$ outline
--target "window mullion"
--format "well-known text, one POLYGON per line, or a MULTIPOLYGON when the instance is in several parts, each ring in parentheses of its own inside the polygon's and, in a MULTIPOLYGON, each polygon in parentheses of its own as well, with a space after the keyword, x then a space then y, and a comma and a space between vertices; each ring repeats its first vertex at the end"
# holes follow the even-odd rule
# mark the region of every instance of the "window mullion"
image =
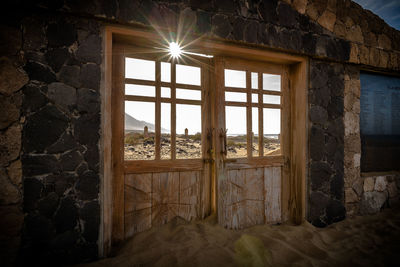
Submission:
POLYGON ((155 116, 155 125, 156 129, 155 134, 155 159, 158 160, 160 159, 161 143, 161 63, 158 61, 156 61, 156 71, 155 69, 156 77, 156 102, 155 109, 156 107, 155 116))
POLYGON ((171 159, 174 160, 176 159, 176 64, 173 60, 173 62, 171 62, 171 159))
POLYGON ((264 142, 263 129, 263 96, 262 92, 263 86, 263 82, 262 73, 260 72, 258 72, 258 90, 259 88, 258 95, 258 113, 259 111, 258 118, 259 122, 258 124, 259 128, 258 131, 259 139, 258 137, 259 152, 259 156, 262 157, 264 152, 264 147, 263 140, 264 142))
POLYGON ((248 70, 246 70, 246 79, 247 99, 247 105, 246 109, 247 119, 247 157, 250 158, 252 157, 252 144, 253 140, 252 129, 252 108, 251 101, 252 103, 251 96, 251 72, 248 70))

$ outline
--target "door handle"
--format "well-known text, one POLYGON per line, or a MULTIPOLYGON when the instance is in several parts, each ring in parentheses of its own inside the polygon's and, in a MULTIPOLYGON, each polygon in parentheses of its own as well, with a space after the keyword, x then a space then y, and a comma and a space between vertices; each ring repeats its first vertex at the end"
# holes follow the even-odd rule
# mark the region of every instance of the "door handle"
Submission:
POLYGON ((225 130, 221 128, 220 131, 221 148, 221 154, 222 154, 226 156, 227 154, 227 129, 225 129, 225 130))

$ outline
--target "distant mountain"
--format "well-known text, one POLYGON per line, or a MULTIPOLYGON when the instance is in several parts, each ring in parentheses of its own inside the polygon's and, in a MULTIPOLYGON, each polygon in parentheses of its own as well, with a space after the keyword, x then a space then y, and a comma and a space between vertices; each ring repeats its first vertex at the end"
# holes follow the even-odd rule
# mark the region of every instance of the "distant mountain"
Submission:
MULTIPOLYGON (((147 126, 150 133, 151 132, 155 132, 155 125, 147 122, 145 121, 140 121, 129 115, 130 114, 125 113, 125 131, 132 131, 139 132, 143 132, 145 126, 147 126)), ((161 132, 164 133, 170 133, 170 131, 166 129, 162 128, 161 127, 161 132)))

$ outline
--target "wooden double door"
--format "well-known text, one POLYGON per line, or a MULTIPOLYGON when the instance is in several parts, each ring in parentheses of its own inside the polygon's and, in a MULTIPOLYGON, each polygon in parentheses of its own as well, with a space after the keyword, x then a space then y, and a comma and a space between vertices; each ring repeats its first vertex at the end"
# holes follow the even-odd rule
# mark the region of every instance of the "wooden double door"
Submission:
POLYGON ((116 45, 113 49, 112 120, 113 134, 112 139, 113 189, 113 236, 121 240, 148 229, 162 225, 178 217, 188 221, 202 219, 217 212, 219 223, 227 228, 238 229, 258 224, 275 223, 287 220, 288 178, 289 174, 290 128, 288 69, 284 65, 245 61, 232 58, 217 57, 182 61, 137 53, 134 48, 116 45), (149 112, 154 114, 154 121, 146 125, 148 133, 127 127, 127 113, 137 121, 146 121, 135 116, 142 116, 148 116, 149 112), (127 59, 134 59, 137 64, 149 64, 152 75, 137 77, 134 70, 131 78, 127 59), (190 125, 196 119, 200 125, 197 132, 183 131, 182 123, 190 125), (180 71, 186 67, 197 68, 194 76, 182 77, 190 74, 180 71), (142 102, 155 109, 147 112, 140 109, 142 102), (193 106, 194 113, 183 114, 187 106, 193 106), (148 95, 139 92, 147 89, 155 92, 148 95), (129 94, 129 84, 137 88, 129 94), (169 63, 169 72, 161 69, 169 63), (192 96, 193 92, 199 93, 201 97, 192 96), (183 90, 188 90, 187 96, 183 90), (163 94, 163 90, 170 93, 163 94))

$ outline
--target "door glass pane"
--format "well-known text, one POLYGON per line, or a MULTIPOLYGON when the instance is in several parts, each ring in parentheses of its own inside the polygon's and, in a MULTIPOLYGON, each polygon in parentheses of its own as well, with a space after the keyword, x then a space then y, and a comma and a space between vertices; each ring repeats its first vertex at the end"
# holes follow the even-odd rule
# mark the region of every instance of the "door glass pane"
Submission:
POLYGON ((229 158, 240 158, 247 157, 247 140, 246 117, 246 107, 239 107, 225 106, 225 119, 227 134, 226 142, 227 156, 229 158))
POLYGON ((125 61, 125 77, 128 78, 146 80, 155 81, 155 61, 131 58, 126 58, 125 61))
POLYGON ((161 97, 164 98, 170 98, 171 96, 171 89, 167 87, 161 87, 161 97))
POLYGON ((125 95, 145 96, 151 97, 155 97, 155 88, 154 86, 150 86, 131 84, 126 84, 125 87, 125 95))
POLYGON ((200 68, 198 67, 176 64, 176 83, 186 84, 195 85, 201 85, 201 75, 200 68))
POLYGON ((242 102, 246 102, 246 93, 230 92, 225 92, 225 101, 242 102))
POLYGON ((258 89, 258 73, 256 73, 252 72, 251 75, 251 88, 254 89, 258 89))
POLYGON ((263 111, 263 123, 264 145, 264 155, 281 155, 280 145, 281 115, 281 109, 274 109, 264 108, 263 111))
POLYGON ((151 102, 147 102, 125 101, 125 144, 124 148, 125 160, 151 160, 155 158, 155 103, 151 102))
POLYGON ((200 90, 196 90, 180 89, 176 89, 176 98, 179 99, 197 100, 201 100, 201 92, 200 90))
POLYGON ((252 103, 258 103, 258 94, 252 94, 252 103))
POLYGON ((224 71, 225 75, 225 86, 228 87, 233 87, 246 88, 246 72, 244 71, 233 70, 229 69, 225 69, 224 71))
POLYGON ((170 132, 171 124, 171 104, 169 103, 161 103, 161 159, 171 159, 171 130, 170 132))
POLYGON ((259 137, 259 126, 258 122, 259 118, 258 113, 258 108, 254 107, 253 109, 252 107, 252 153, 253 157, 255 157, 259 156, 259 147, 258 143, 259 137))
POLYGON ((176 159, 200 158, 201 156, 201 105, 191 105, 177 104, 176 107, 176 159))
POLYGON ((161 62, 161 81, 164 82, 171 82, 171 64, 166 62, 161 62))
POLYGON ((272 95, 263 95, 263 103, 266 104, 280 104, 280 96, 272 95))
POLYGON ((268 74, 263 73, 263 89, 266 90, 277 91, 281 91, 281 77, 280 75, 268 74))

